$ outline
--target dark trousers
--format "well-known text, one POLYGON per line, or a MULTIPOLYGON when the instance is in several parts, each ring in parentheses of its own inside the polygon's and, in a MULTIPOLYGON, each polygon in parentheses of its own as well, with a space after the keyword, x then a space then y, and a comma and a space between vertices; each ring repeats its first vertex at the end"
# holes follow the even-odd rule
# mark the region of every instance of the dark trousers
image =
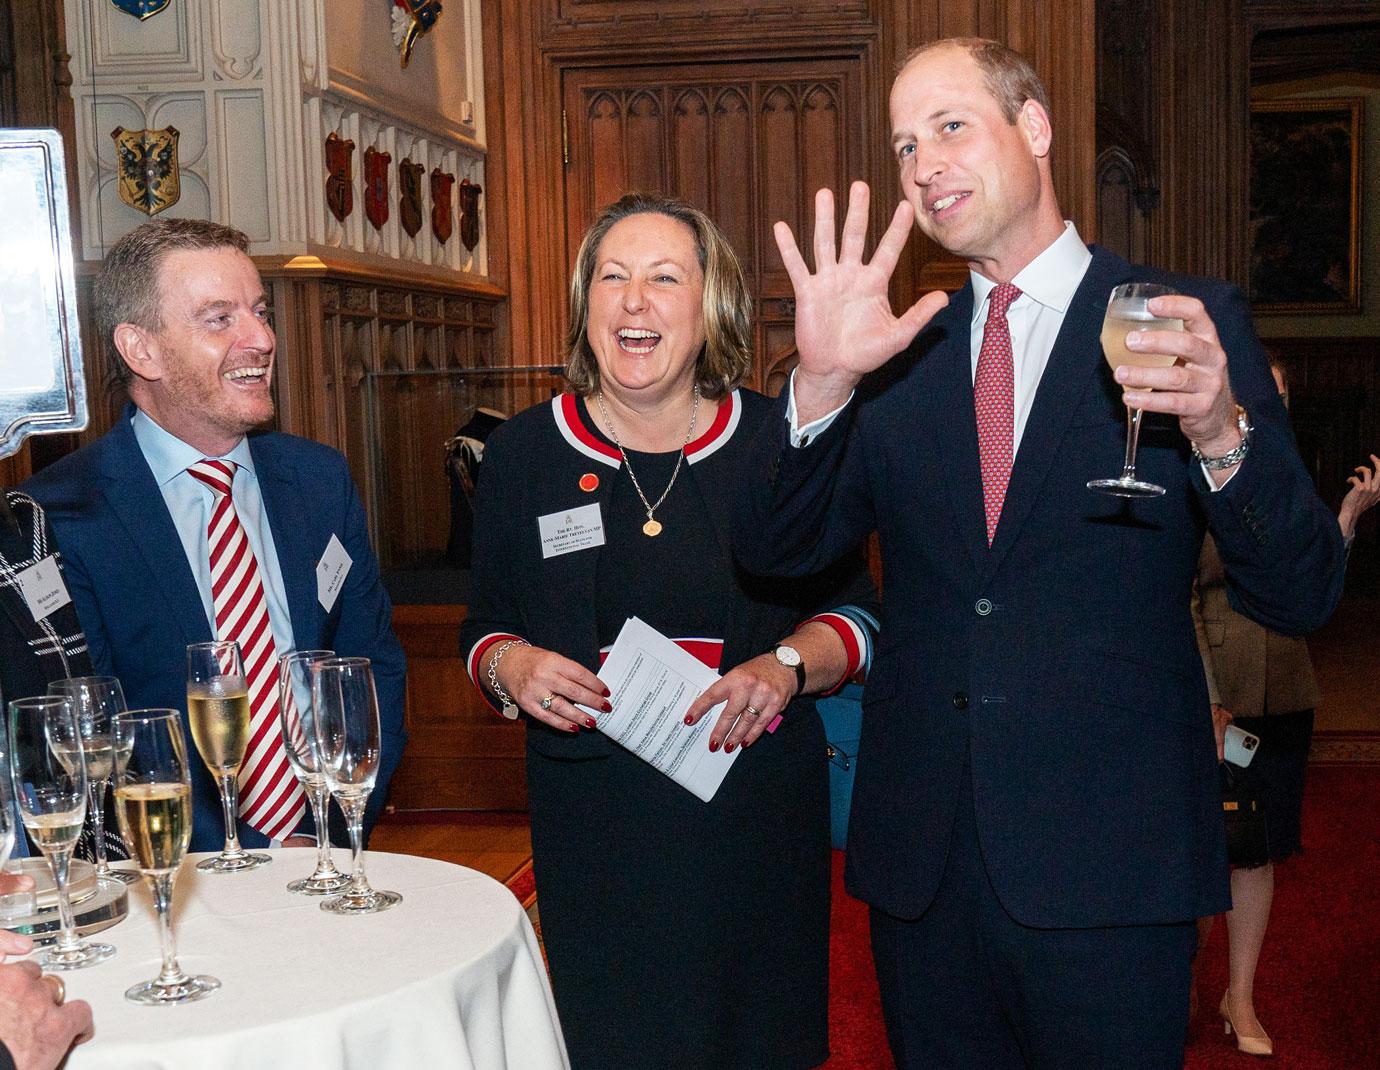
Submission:
POLYGON ((1041 930, 1020 925, 1002 908, 989 881, 978 840, 970 778, 966 773, 945 872, 935 899, 919 920, 905 921, 872 909, 871 936, 888 1038, 898 1070, 999 1070, 1021 1068, 1084 1070, 1179 1070, 1183 1063, 1191 963, 1197 941, 1194 923, 1090 929, 1041 930))

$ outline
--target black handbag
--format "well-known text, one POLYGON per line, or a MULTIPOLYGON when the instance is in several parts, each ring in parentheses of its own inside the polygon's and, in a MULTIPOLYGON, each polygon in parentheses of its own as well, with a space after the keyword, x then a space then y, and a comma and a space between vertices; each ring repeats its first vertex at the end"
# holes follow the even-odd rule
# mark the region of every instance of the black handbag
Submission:
POLYGON ((1269 841, 1266 817, 1259 799, 1241 780, 1231 763, 1223 762, 1219 765, 1221 779, 1223 812, 1226 828, 1228 861, 1231 865, 1248 868, 1263 866, 1269 861, 1269 841))

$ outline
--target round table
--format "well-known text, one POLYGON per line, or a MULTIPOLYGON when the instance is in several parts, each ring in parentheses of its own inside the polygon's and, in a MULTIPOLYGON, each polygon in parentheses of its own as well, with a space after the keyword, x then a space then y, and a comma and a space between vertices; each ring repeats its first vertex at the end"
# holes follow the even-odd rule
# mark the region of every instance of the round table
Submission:
MULTIPOLYGON (((116 957, 96 967, 62 974, 69 998, 91 1002, 96 1036, 72 1051, 69 1070, 240 1070, 290 1067, 294 1070, 412 1070, 440 1066, 469 1070, 565 1070, 569 1065, 539 947, 526 913, 508 889, 483 874, 453 864, 417 857, 369 852, 365 859, 371 885, 402 892, 404 902, 382 914, 341 918, 319 910, 320 899, 290 894, 284 885, 314 868, 315 848, 273 850, 273 863, 241 874, 208 874, 193 869, 204 854, 190 855, 179 873, 174 892, 174 930, 180 964, 187 972, 211 974, 223 987, 197 1003, 165 1007, 141 1007, 122 998, 127 987, 156 976, 161 963, 155 914, 147 882, 130 887, 129 917, 99 936, 117 947, 116 957)), ((337 866, 348 863, 347 853, 337 850, 337 866)))

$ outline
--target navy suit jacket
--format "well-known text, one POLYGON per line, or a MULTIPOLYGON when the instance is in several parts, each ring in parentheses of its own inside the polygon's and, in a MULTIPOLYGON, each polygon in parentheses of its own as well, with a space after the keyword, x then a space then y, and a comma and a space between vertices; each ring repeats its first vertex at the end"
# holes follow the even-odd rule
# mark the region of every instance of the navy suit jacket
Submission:
MULTIPOLYGON (((65 560, 65 577, 98 672, 119 677, 129 708, 175 708, 185 712, 186 645, 214 639, 192 571, 163 497, 137 443, 130 420, 132 405, 107 435, 33 476, 24 487, 47 511, 65 560)), ((367 830, 384 802, 387 785, 402 756, 405 658, 391 626, 391 610, 369 540, 364 510, 342 454, 324 445, 279 432, 252 433, 250 447, 282 574, 296 649, 334 649, 339 655, 367 656, 373 661, 382 725, 382 759, 366 817, 367 830), (315 566, 334 533, 353 561, 344 585, 329 614, 317 599, 315 566)), ((220 848, 225 830, 215 780, 195 753, 190 753, 194 808, 192 851, 220 848)), ((238 832, 245 847, 263 847, 268 840, 241 821, 238 832)))
POLYGON ((1219 543, 1236 608, 1276 630, 1298 635, 1322 624, 1340 597, 1344 553, 1337 523, 1318 498, 1298 454, 1242 295, 1225 283, 1155 272, 1098 249, 1075 295, 1033 401, 993 544, 987 546, 971 370, 972 285, 966 286, 889 370, 890 383, 848 410, 807 448, 791 448, 784 419, 771 420, 754 444, 751 501, 739 515, 738 556, 748 570, 781 576, 811 571, 874 529, 879 535, 885 581, 881 634, 867 686, 848 841, 847 882, 850 892, 895 916, 915 919, 927 908, 941 879, 964 767, 970 768, 979 834, 989 877, 1004 908, 1023 925, 1053 928, 1177 922, 1223 910, 1230 903, 1222 815, 1207 694, 1190 616, 1190 590, 1205 527, 1219 543), (1116 284, 1137 279, 1163 282, 1204 301, 1228 355, 1233 390, 1255 425, 1249 456, 1225 488, 1213 494, 1174 419, 1147 414, 1141 434, 1138 474, 1167 488, 1164 497, 1127 502, 1086 489, 1086 481, 1120 474, 1126 412, 1098 341, 1107 295, 1116 284))

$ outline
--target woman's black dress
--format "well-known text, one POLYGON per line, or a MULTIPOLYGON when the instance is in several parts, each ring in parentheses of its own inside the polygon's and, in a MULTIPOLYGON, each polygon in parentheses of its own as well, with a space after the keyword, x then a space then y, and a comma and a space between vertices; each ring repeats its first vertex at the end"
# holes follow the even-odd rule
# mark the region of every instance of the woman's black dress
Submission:
MULTIPOLYGON (((627 751, 581 760, 558 760, 528 749, 534 864, 543 934, 564 1033, 574 1068, 619 1070, 811 1067, 827 1058, 829 875, 827 780, 824 736, 816 715, 786 716, 778 730, 742 752, 712 802, 705 803, 627 751)), ((644 511, 625 469, 613 472, 596 587, 599 644, 606 649, 632 614, 674 639, 724 637, 735 599, 733 566, 712 529, 700 490, 684 468, 656 515, 665 528, 656 539, 643 535, 644 511)), ((630 454, 631 464, 651 502, 666 488, 678 454, 630 454)))

